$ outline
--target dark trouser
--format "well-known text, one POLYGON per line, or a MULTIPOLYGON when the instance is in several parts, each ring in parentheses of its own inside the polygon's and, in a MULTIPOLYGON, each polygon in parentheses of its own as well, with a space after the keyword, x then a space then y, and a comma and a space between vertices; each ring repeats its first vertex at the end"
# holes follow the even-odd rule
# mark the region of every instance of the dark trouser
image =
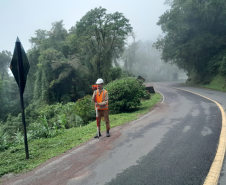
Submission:
MULTIPOLYGON (((106 130, 109 131, 110 130, 109 115, 109 110, 98 110, 98 125, 100 126, 101 121, 101 117, 104 117, 104 120, 106 124, 106 130)), ((101 129, 99 126, 99 131, 101 129)))

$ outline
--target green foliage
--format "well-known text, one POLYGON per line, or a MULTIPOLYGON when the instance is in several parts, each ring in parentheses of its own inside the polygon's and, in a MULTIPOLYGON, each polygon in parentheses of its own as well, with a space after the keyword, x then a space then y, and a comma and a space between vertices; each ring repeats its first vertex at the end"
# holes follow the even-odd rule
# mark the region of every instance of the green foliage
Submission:
POLYGON ((82 18, 79 22, 76 23, 76 28, 75 30, 80 47, 80 53, 86 60, 91 61, 91 65, 92 73, 96 76, 100 76, 105 79, 108 79, 108 71, 112 66, 112 59, 116 57, 116 58, 120 56, 120 54, 123 50, 125 43, 127 35, 133 30, 130 24, 128 19, 126 19, 122 13, 116 12, 112 14, 107 14, 105 8, 100 7, 91 10, 84 16, 82 18))
MULTIPOLYGON (((0 119, 3 119, 1 120, 6 121, 7 117, 8 114, 10 113, 15 116, 18 115, 21 109, 20 108, 19 94, 18 87, 13 77, 11 76, 5 76, 5 77, 2 82, 0 79, 0 104, 3 106, 0 106, 0 119)), ((27 103, 25 98, 25 104, 27 103)))
POLYGON ((11 137, 15 134, 13 133, 16 133, 19 128, 20 132, 22 129, 22 116, 20 113, 17 117, 10 115, 12 114, 9 114, 7 120, 4 124, 4 125, 1 126, 1 129, 4 135, 5 133, 11 137))
POLYGON ((121 112, 123 112, 131 110, 140 106, 141 98, 143 98, 145 94, 145 87, 141 82, 134 78, 124 78, 122 79, 113 81, 105 86, 105 89, 108 90, 109 96, 109 110, 116 113, 121 112))
POLYGON ((29 130, 28 133, 32 135, 30 136, 35 139, 38 138, 38 139, 41 138, 45 138, 52 137, 56 136, 59 132, 58 128, 55 123, 54 125, 53 123, 53 127, 51 127, 48 123, 48 119, 47 121, 46 116, 42 117, 39 117, 38 121, 34 123, 30 124, 28 130, 29 130))
MULTIPOLYGON (((10 148, 11 147, 15 146, 15 145, 24 143, 24 136, 22 131, 18 128, 16 132, 12 133, 14 132, 11 130, 9 131, 11 132, 6 132, 8 131, 4 129, 7 128, 3 126, 2 128, 0 125, 0 151, 3 151, 10 148)), ((32 137, 33 136, 29 133, 27 133, 27 139, 30 141, 32 137)), ((10 126, 6 127, 12 129, 14 127, 8 127, 10 126)), ((15 131, 15 128, 14 129, 15 131)))
POLYGON ((0 80, 4 80, 5 77, 8 77, 8 73, 7 70, 8 70, 11 59, 11 55, 12 56, 10 52, 8 51, 4 51, 0 52, 0 75, 1 79, 0 80))
POLYGON ((33 47, 28 53, 28 57, 31 61, 31 70, 34 74, 30 74, 31 78, 30 86, 30 90, 33 94, 33 102, 37 102, 40 104, 51 104, 59 102, 67 103, 71 101, 75 101, 83 96, 89 92, 89 88, 90 82, 88 84, 87 78, 88 74, 87 67, 82 63, 77 55, 78 47, 76 38, 76 35, 69 35, 66 30, 63 26, 63 21, 52 23, 52 27, 50 31, 40 30, 36 30, 36 37, 32 37, 30 41, 33 47))
MULTIPOLYGON (((16 117, 9 114, 6 122, 3 123, 5 124, 0 125, 0 151, 3 150, 8 149, 8 148, 13 146, 17 144, 23 143, 24 142, 24 138, 22 130, 22 125, 23 127, 22 121, 22 117, 20 113, 17 117, 16 117)), ((32 136, 29 132, 27 135, 28 140, 29 140, 33 137, 32 136)))
POLYGON ((146 90, 144 94, 144 97, 143 98, 147 100, 150 99, 151 99, 151 94, 146 90))
POLYGON ((39 117, 39 121, 40 125, 44 126, 43 127, 43 131, 45 132, 42 132, 46 135, 44 136, 47 137, 52 134, 50 134, 50 129, 48 123, 48 122, 45 115, 44 115, 43 119, 42 117, 39 117))
POLYGON ((22 144, 24 141, 24 137, 22 133, 22 132, 19 131, 19 128, 15 134, 14 132, 14 136, 15 140, 18 144, 22 144))
POLYGON ((110 82, 111 81, 115 81, 113 80, 120 79, 122 76, 123 72, 121 68, 119 67, 112 67, 111 69, 110 67, 109 76, 109 80, 106 80, 110 82))
POLYGON ((209 73, 215 75, 219 73, 223 76, 225 76, 226 74, 226 59, 225 54, 226 56, 226 50, 222 50, 224 51, 218 53, 218 54, 213 57, 212 58, 208 63, 208 68, 207 68, 209 73))
POLYGON ((128 72, 129 71, 122 70, 121 78, 134 77, 135 77, 132 73, 128 72))
POLYGON ((50 32, 48 34, 50 38, 53 42, 56 41, 63 41, 65 40, 67 35, 67 31, 63 26, 63 20, 60 21, 52 23, 52 27, 50 32))
POLYGON ((44 105, 38 108, 37 111, 34 111, 35 106, 34 104, 30 104, 28 108, 26 110, 26 115, 32 119, 28 122, 34 122, 31 126, 33 130, 33 127, 37 128, 34 130, 39 130, 39 129, 42 125, 47 133, 46 135, 48 135, 48 131, 54 127, 59 129, 61 128, 66 129, 86 124, 95 117, 94 103, 91 101, 91 97, 92 96, 88 95, 81 99, 80 99, 75 103, 70 102, 64 105, 62 103, 58 103, 51 105, 44 105), (39 124, 35 123, 37 118, 39 124))
POLYGON ((216 90, 221 91, 225 91, 226 93, 226 77, 224 76, 222 76, 219 74, 213 77, 212 78, 211 82, 207 84, 199 84, 197 85, 203 87, 216 90))
MULTIPOLYGON (((82 125, 85 123, 80 116, 79 116, 75 110, 76 106, 75 103, 69 103, 65 105, 58 103, 53 105, 44 105, 37 108, 37 105, 31 103, 25 111, 27 127, 27 135, 28 139, 32 139, 54 137, 66 129, 82 125)), ((20 114, 16 117, 9 114, 6 122, 0 125, 0 129, 3 136, 7 136, 7 142, 1 137, 1 146, 2 150, 8 148, 7 146, 18 143, 20 143, 23 141, 22 126, 22 119, 20 114)), ((87 120, 89 116, 88 116, 83 119, 87 120)))
MULTIPOLYGON (((133 69, 136 64, 137 63, 138 63, 137 55, 136 55, 138 51, 139 47, 139 46, 138 42, 134 42, 130 44, 124 52, 122 56, 122 57, 124 61, 124 66, 125 70, 131 73, 133 69)), ((140 60, 139 63, 138 65, 140 65, 140 60)))
POLYGON ((219 54, 215 56, 208 62, 208 66, 207 69, 210 74, 217 74, 219 72, 220 64, 221 66, 221 61, 223 57, 221 54, 219 54))
MULTIPOLYGON (((58 122, 59 122, 61 127, 63 128, 61 129, 66 129, 66 126, 65 128, 67 121, 65 117, 65 114, 61 115, 58 115, 58 122)), ((56 124, 54 125, 56 126, 56 124)), ((56 128, 57 127, 55 127, 55 128, 56 128)))
POLYGON ((43 40, 45 40, 48 36, 47 32, 48 31, 39 29, 35 31, 35 33, 36 37, 31 37, 29 40, 31 44, 35 45, 40 46, 43 40))
POLYGON ((224 57, 221 63, 220 70, 220 72, 222 76, 226 76, 226 57, 224 57))
POLYGON ((226 19, 226 13, 225 11, 226 5, 224 0, 208 0, 204 1, 190 0, 183 1, 174 0, 166 2, 171 5, 171 9, 166 11, 160 18, 157 24, 160 25, 165 35, 163 38, 159 38, 157 42, 155 43, 155 47, 163 52, 162 59, 166 62, 172 62, 176 64, 181 68, 187 71, 189 76, 192 74, 192 71, 196 71, 199 79, 209 75, 209 73, 214 73, 220 70, 219 67, 221 66, 218 61, 213 62, 212 58, 220 53, 224 50, 226 45, 224 41, 226 30, 225 17, 226 19))
POLYGON ((5 150, 6 149, 7 149, 11 146, 13 145, 10 143, 10 138, 8 134, 6 133, 3 134, 1 130, 0 131, 0 152, 5 150))
MULTIPOLYGON (((35 31, 35 36, 30 38, 30 42, 32 46, 27 53, 30 65, 30 69, 24 95, 25 108, 31 104, 37 109, 47 104, 51 105, 60 102, 66 104, 69 102, 74 102, 88 94, 92 93, 90 85, 94 83, 96 78, 100 77, 104 78, 106 83, 121 77, 122 70, 118 67, 112 68, 112 63, 118 66, 118 60, 121 56, 128 35, 133 29, 123 14, 118 12, 107 14, 105 9, 100 7, 89 11, 85 16, 70 29, 69 34, 64 27, 63 20, 52 23, 51 30, 43 30, 39 29, 35 31)), ((18 87, 13 77, 9 76, 8 69, 11 58, 11 53, 3 50, 0 54, 0 102, 2 106, 0 108, 0 120, 6 121, 9 112, 14 116, 18 115, 20 111, 20 104, 19 100, 18 87)), ((28 123, 37 118, 37 111, 32 111, 31 107, 27 113, 32 116, 28 118, 28 123)))
MULTIPOLYGON (((118 60, 121 56, 128 34, 133 30, 128 21, 122 13, 116 12, 111 14, 107 14, 105 9, 100 7, 90 11, 73 27, 67 32, 63 25, 63 21, 53 22, 51 30, 41 30, 39 29, 35 31, 35 36, 30 39, 32 46, 27 53, 30 65, 30 69, 24 95, 25 114, 29 138, 43 138, 56 137, 66 129, 87 124, 95 118, 95 114, 94 105, 91 101, 91 96, 85 96, 92 93, 91 85, 95 82, 98 73, 107 82, 129 75, 122 71, 119 67, 113 68, 112 65, 118 66, 118 60)), ((10 52, 4 51, 0 53, 0 105, 0 120, 4 122, 0 126, 2 134, 10 145, 21 143, 23 139, 22 130, 22 124, 20 103, 18 89, 14 77, 10 76, 8 72, 8 68, 11 58, 10 52)), ((2 148, 7 148, 4 138, 1 138, 1 144, 2 148)))
POLYGON ((95 117, 95 114, 94 103, 93 103, 91 98, 93 98, 89 95, 88 95, 83 98, 78 100, 75 104, 75 110, 78 115, 83 119, 84 123, 85 124, 89 124, 87 123, 91 120, 95 117))
POLYGON ((59 103, 51 105, 46 105, 40 108, 38 115, 43 119, 45 116, 47 121, 48 119, 49 124, 51 127, 55 124, 58 128, 71 128, 77 126, 78 126, 81 124, 83 124, 83 120, 75 109, 76 103, 68 103, 64 105, 61 103, 59 103))
POLYGON ((30 41, 33 47, 28 51, 28 56, 31 65, 28 83, 28 89, 26 93, 26 97, 29 102, 42 105, 45 104, 53 104, 58 102, 62 102, 65 104, 69 102, 74 102, 88 94, 92 93, 90 85, 94 83, 96 76, 101 76, 108 82, 120 77, 120 68, 112 69, 109 74, 109 70, 112 66, 112 59, 114 58, 115 65, 123 50, 127 35, 131 32, 132 28, 129 23, 129 20, 124 17, 122 13, 116 12, 112 14, 106 14, 106 9, 100 7, 90 11, 73 27, 68 32, 64 27, 62 20, 57 22, 52 23, 52 28, 48 31, 39 29, 35 31, 35 37, 31 37, 30 41))
MULTIPOLYGON (((53 157, 57 156, 74 147, 78 146, 83 143, 89 140, 93 137, 96 132, 96 121, 94 121, 89 124, 81 127, 72 128, 60 133, 53 138, 49 137, 49 138, 34 139, 29 142, 29 149, 30 159, 26 161, 25 156, 24 145, 16 145, 11 147, 7 150, 0 152, 0 176, 10 173, 18 173, 30 171, 47 160, 53 157)), ((154 106, 158 102, 161 100, 161 95, 157 94, 153 94, 152 100, 142 101, 140 109, 134 112, 117 114, 115 115, 110 115, 109 117, 112 128, 129 122, 137 119, 142 115, 150 111, 150 108, 154 106)), ((106 128, 104 124, 101 124, 101 130, 105 131, 106 128)))

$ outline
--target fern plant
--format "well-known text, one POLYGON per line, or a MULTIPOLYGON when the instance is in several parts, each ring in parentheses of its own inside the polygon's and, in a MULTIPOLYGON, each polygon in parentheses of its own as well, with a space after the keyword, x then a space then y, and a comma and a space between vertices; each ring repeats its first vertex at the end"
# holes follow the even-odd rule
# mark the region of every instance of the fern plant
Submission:
POLYGON ((20 132, 18 128, 17 132, 14 133, 14 138, 16 143, 21 144, 24 142, 24 137, 21 131, 20 132))

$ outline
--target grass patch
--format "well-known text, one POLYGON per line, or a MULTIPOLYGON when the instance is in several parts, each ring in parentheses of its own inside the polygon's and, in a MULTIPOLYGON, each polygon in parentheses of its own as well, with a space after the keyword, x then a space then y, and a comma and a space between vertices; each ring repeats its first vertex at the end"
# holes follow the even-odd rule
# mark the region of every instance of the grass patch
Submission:
POLYGON ((214 79, 209 83, 211 84, 201 85, 202 84, 198 85, 197 86, 206 88, 215 90, 222 91, 226 92, 226 78, 219 75, 215 76, 214 79))
MULTIPOLYGON (((33 140, 28 143, 29 147, 29 151, 30 159, 28 160, 25 159, 25 150, 23 144, 12 147, 5 151, 0 153, 0 177, 5 174, 12 173, 23 173, 29 171, 33 169, 47 160, 51 158, 59 155, 74 147, 75 147, 87 141, 91 138, 96 134, 96 121, 94 121, 85 126, 73 128, 66 130, 55 137, 51 138, 41 139, 37 139, 33 140)), ((111 114, 109 118, 111 127, 115 127, 134 120, 138 119, 142 115, 148 113, 153 106, 161 100, 161 95, 156 93, 157 94, 152 94, 151 100, 143 100, 140 108, 129 113, 124 113, 112 115, 111 114)), ((106 130, 104 121, 101 125, 101 132, 106 130)))

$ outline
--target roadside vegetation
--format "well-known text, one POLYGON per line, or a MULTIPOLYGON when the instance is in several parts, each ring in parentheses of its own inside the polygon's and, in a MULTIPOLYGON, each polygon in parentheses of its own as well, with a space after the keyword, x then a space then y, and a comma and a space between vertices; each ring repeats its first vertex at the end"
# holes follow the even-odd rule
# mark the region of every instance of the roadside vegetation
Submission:
MULTIPOLYGON (((109 104, 111 127, 114 127, 138 118, 139 116, 148 112, 153 105, 160 100, 160 95, 154 94, 150 100, 150 95, 145 89, 143 82, 136 80, 140 71, 134 71, 139 65, 138 61, 142 62, 142 69, 152 68, 146 61, 156 61, 156 57, 143 57, 142 51, 153 48, 150 44, 145 49, 141 49, 142 44, 138 45, 134 42, 128 46, 127 40, 133 33, 133 29, 128 20, 123 14, 118 12, 108 14, 105 8, 100 7, 91 10, 84 15, 78 22, 67 31, 64 27, 63 20, 52 23, 52 28, 49 30, 36 30, 34 36, 30 38, 31 47, 27 52, 30 65, 30 69, 27 78, 26 86, 24 94, 25 114, 30 160, 25 159, 23 128, 18 87, 14 78, 9 71, 12 54, 7 51, 0 52, 0 169, 0 176, 9 173, 13 173, 24 172, 32 169, 45 161, 66 151, 88 140, 94 136, 96 131, 95 114, 94 104, 91 100, 92 92, 92 86, 98 78, 104 78, 104 87, 109 91, 109 104), (136 45, 136 49, 140 53, 138 58, 134 58, 130 46, 136 45)), ((154 54, 156 49, 144 55, 154 54)), ((106 129, 103 127, 102 132, 106 129)))
MULTIPOLYGON (((91 138, 96 134, 96 121, 91 121, 86 125, 81 125, 69 129, 65 129, 64 124, 56 132, 54 127, 52 130, 48 124, 49 130, 47 133, 53 132, 55 134, 44 135, 44 137, 33 139, 30 138, 28 142, 29 146, 30 159, 28 160, 25 159, 25 151, 23 141, 23 136, 17 137, 16 142, 6 149, 0 152, 0 176, 10 173, 18 173, 30 171, 47 160, 55 156, 57 156, 87 141, 91 138)), ((119 125, 125 124, 140 117, 145 114, 148 113, 153 106, 161 100, 161 94, 149 94, 149 98, 141 100, 139 107, 131 109, 126 112, 118 114, 110 114, 110 121, 111 127, 115 127, 119 125)), ((103 131, 105 131, 105 124, 102 120, 101 129, 103 131)), ((46 131, 46 128, 43 124, 42 128, 46 131)))
POLYGON ((223 77, 219 75, 218 75, 216 76, 215 76, 211 82, 209 84, 203 85, 202 84, 198 85, 198 86, 211 89, 215 90, 222 91, 226 92, 226 78, 223 77))
POLYGON ((165 0, 165 3, 170 6, 170 9, 165 12, 160 18, 157 24, 161 27, 165 37, 160 37, 155 44, 156 48, 162 51, 162 59, 166 62, 176 64, 179 68, 183 69, 187 72, 188 78, 186 83, 190 85, 202 85, 205 87, 213 88, 219 90, 225 90, 226 70, 226 45, 225 41, 226 31, 226 26, 225 22, 226 16, 226 5, 225 0, 207 0, 203 1, 193 0, 165 0))

